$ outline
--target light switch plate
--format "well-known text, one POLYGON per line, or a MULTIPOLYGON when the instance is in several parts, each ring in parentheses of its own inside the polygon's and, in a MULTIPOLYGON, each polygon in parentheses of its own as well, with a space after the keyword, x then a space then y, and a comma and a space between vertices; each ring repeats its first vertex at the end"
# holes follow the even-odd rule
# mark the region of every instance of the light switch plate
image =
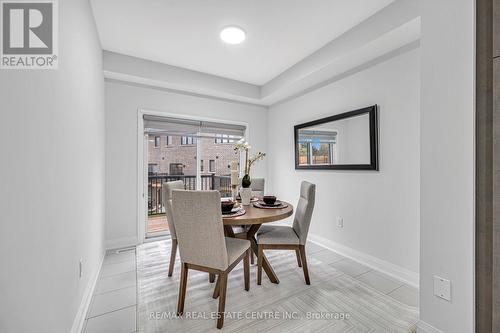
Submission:
POLYGON ((438 276, 434 276, 434 295, 445 300, 450 301, 451 301, 451 281, 440 277, 438 276))

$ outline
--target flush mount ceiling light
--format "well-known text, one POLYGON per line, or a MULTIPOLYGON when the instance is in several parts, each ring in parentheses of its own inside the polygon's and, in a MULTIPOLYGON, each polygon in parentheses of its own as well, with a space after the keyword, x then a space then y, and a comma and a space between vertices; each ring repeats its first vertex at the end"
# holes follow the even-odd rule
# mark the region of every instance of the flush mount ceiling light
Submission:
POLYGON ((236 26, 229 26, 224 28, 223 28, 220 33, 220 37, 223 42, 234 45, 242 43, 246 38, 246 34, 244 30, 236 26))

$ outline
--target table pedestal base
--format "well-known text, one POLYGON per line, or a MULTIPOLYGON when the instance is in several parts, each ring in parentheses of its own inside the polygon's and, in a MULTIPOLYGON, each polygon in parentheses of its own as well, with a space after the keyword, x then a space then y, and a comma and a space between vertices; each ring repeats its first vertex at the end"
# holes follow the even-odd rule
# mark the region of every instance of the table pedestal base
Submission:
MULTIPOLYGON (((255 235, 260 228, 261 224, 252 224, 249 229, 246 233, 245 238, 250 241, 252 250, 255 255, 258 256, 258 247, 257 243, 255 239, 255 235)), ((262 266, 266 274, 272 283, 279 284, 279 280, 276 274, 272 268, 270 264, 265 255, 263 255, 263 259, 262 266)), ((224 228, 226 237, 234 237, 232 238, 238 237, 234 233, 232 226, 228 225, 224 225, 224 228)))

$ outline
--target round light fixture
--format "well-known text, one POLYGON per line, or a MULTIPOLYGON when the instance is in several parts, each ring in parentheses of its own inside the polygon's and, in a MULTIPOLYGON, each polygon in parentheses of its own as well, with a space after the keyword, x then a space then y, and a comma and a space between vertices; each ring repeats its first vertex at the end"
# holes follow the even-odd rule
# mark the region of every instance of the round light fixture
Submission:
POLYGON ((226 43, 234 45, 242 43, 246 38, 246 34, 244 30, 236 26, 228 26, 221 30, 220 35, 221 40, 226 43))

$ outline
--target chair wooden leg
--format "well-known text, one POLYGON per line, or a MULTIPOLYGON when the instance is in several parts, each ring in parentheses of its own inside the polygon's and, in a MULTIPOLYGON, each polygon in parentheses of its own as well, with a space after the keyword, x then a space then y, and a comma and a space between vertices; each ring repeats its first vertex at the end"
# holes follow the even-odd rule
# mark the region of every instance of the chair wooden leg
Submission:
POLYGON ((302 267, 300 256, 300 252, 299 249, 297 249, 295 250, 296 254, 296 255, 298 267, 302 267))
POLYGON ((170 259, 169 265, 168 276, 170 277, 172 276, 175 263, 177 247, 177 241, 176 239, 172 239, 172 245, 170 259))
POLYGON ((218 281, 220 281, 219 302, 218 313, 217 328, 220 329, 223 327, 225 310, 226 291, 227 287, 227 272, 224 272, 219 275, 219 277, 218 281))
POLYGON ((262 275, 263 256, 263 249, 262 245, 258 245, 258 254, 257 263, 258 267, 257 278, 257 285, 261 285, 262 275))
POLYGON ((306 257, 305 246, 303 245, 299 245, 299 249, 301 257, 301 261, 302 263, 305 281, 307 285, 310 285, 309 273, 308 272, 307 261, 306 257))
POLYGON ((220 285, 220 275, 219 277, 218 275, 217 280, 214 290, 213 294, 213 298, 216 299, 219 297, 220 285))
MULTIPOLYGON (((250 262, 253 266, 254 264, 254 255, 252 250, 250 248, 250 262)), ((249 230, 249 229, 248 225, 247 227, 246 225, 244 228, 246 232, 247 234, 249 230)))
POLYGON ((249 269, 250 271, 249 256, 251 251, 249 248, 246 252, 244 259, 243 257, 244 275, 244 282, 245 290, 248 291, 249 291, 250 287, 250 276, 249 269))
POLYGON ((187 264, 183 263, 181 263, 181 274, 179 291, 178 302, 177 313, 179 316, 183 314, 184 310, 184 306, 186 293, 188 270, 187 264))
POLYGON ((209 281, 210 283, 214 283, 215 281, 215 274, 211 273, 209 273, 209 281))

